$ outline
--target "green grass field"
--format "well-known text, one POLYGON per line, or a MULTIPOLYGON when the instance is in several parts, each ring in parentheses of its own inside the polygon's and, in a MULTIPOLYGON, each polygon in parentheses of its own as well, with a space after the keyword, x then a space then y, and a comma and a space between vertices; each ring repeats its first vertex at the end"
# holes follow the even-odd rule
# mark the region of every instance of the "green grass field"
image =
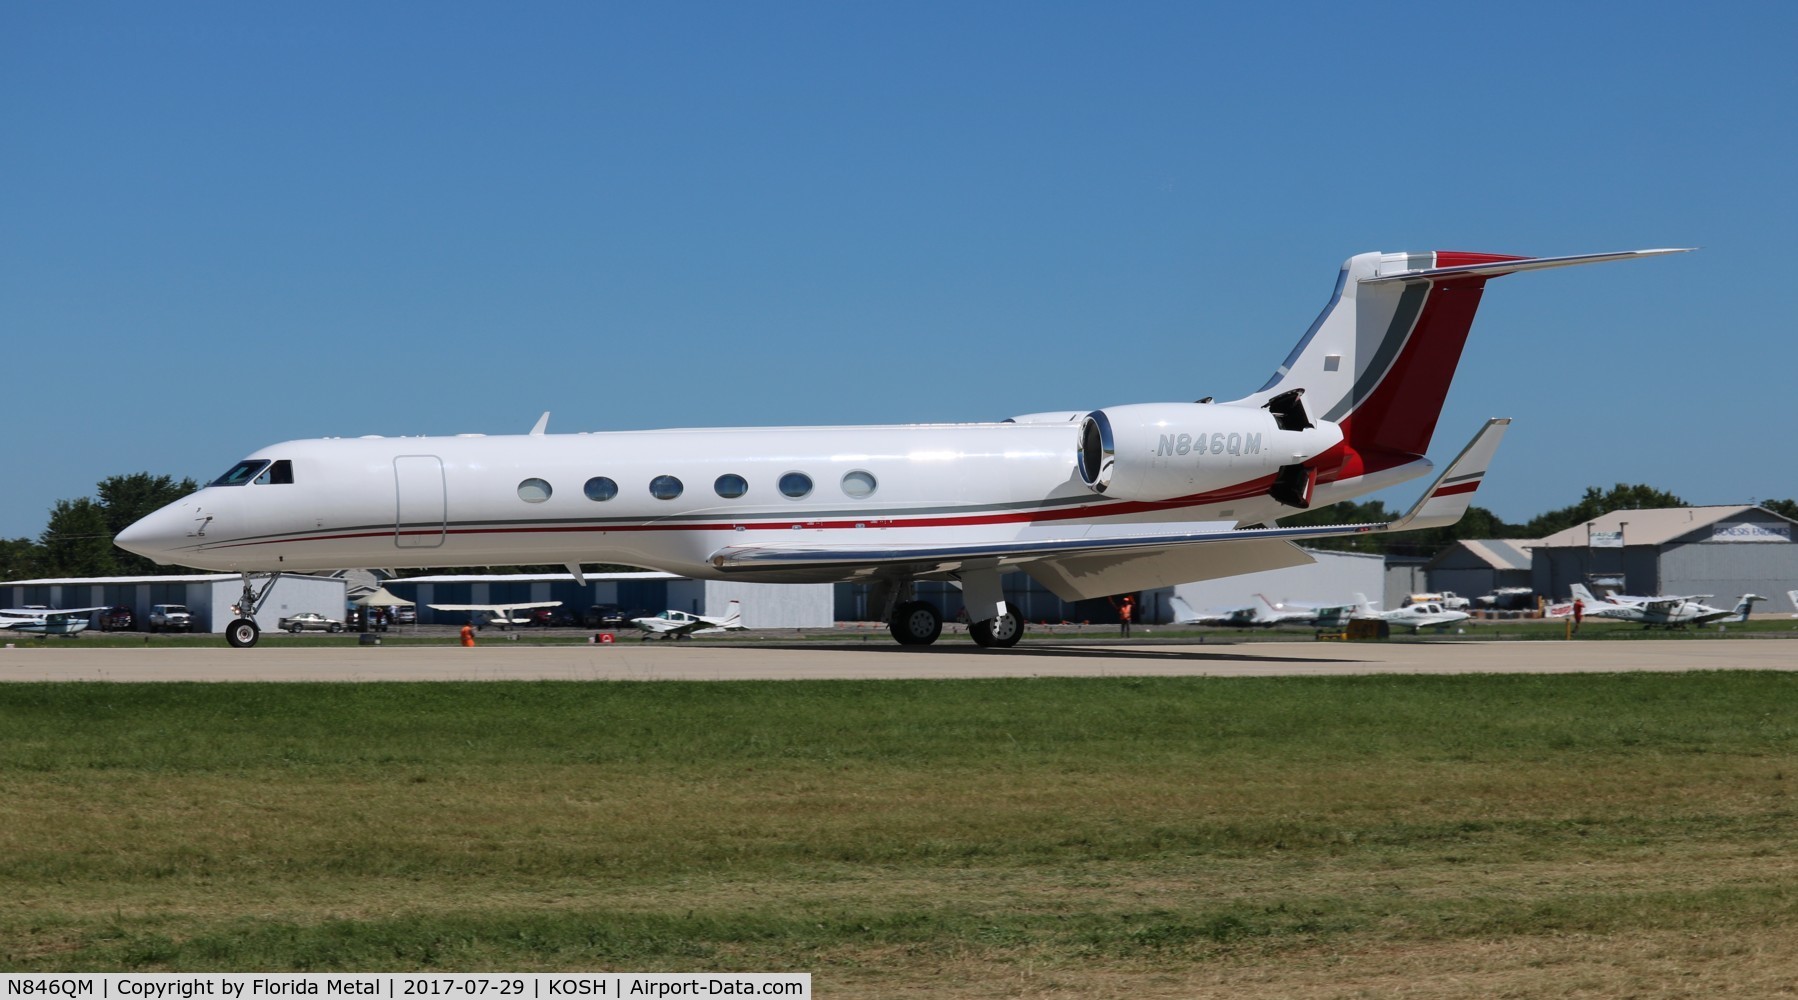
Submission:
POLYGON ((1073 996, 1686 996, 1741 993, 1798 978, 1798 848, 1792 791, 1798 779, 1798 677, 1781 673, 1647 675, 938 681, 934 682, 0 685, 0 970, 811 970, 820 996, 1073 996))

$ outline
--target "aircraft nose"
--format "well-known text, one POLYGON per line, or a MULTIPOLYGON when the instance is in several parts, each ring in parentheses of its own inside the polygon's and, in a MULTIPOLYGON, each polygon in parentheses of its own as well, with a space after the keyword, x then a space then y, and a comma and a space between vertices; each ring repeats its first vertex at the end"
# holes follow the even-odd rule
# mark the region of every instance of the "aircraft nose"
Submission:
POLYGON ((167 506, 140 519, 118 533, 113 540, 116 546, 162 565, 173 564, 175 548, 186 542, 197 517, 198 505, 185 501, 167 506))

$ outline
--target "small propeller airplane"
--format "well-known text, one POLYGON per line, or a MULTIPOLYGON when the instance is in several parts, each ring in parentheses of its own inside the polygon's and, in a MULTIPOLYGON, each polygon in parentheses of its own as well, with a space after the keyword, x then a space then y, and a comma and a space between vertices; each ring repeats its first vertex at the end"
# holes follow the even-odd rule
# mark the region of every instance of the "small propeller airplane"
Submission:
POLYGON ((34 634, 41 638, 50 635, 71 637, 87 629, 91 623, 91 614, 107 609, 102 607, 67 609, 52 609, 45 607, 30 607, 0 610, 0 632, 34 634))
POLYGON ((490 625, 504 630, 516 625, 525 625, 530 623, 529 617, 514 617, 514 612, 539 608, 556 607, 562 605, 561 601, 500 604, 430 604, 426 606, 434 610, 448 612, 467 612, 473 614, 483 614, 487 616, 484 621, 476 620, 477 628, 483 628, 490 625))
POLYGON ((1275 603, 1262 594, 1256 593, 1257 603, 1234 608, 1213 609, 1210 613, 1201 614, 1193 610, 1188 602, 1177 596, 1170 598, 1169 605, 1174 613, 1173 624, 1193 624, 1210 627, 1243 628, 1261 627, 1270 628, 1286 625, 1315 625, 1319 619, 1339 610, 1335 608, 1318 608, 1292 603, 1275 603))
POLYGON ((1575 583, 1570 588, 1574 597, 1583 603, 1582 613, 1584 617, 1623 621, 1647 627, 1682 628, 1689 625, 1702 625, 1730 618, 1746 621, 1754 603, 1766 600, 1761 595, 1743 594, 1731 610, 1720 609, 1703 604, 1711 595, 1597 598, 1585 585, 1575 583))
POLYGON ((1420 633, 1423 628, 1442 628, 1470 620, 1470 614, 1464 611, 1448 609, 1433 601, 1406 605, 1389 611, 1379 611, 1364 595, 1356 593, 1358 611, 1355 617, 1367 619, 1378 618, 1393 626, 1412 628, 1413 634, 1420 633))
POLYGON ((643 641, 658 637, 662 639, 684 639, 696 635, 710 634, 747 629, 742 623, 740 601, 733 600, 728 603, 728 613, 721 617, 710 617, 672 609, 666 610, 659 615, 632 619, 631 625, 646 632, 643 641))
MULTIPOLYGON (((929 646, 942 634, 942 610, 913 591, 918 581, 948 581, 960 586, 973 641, 985 647, 1013 647, 1026 626, 1004 597, 1003 574, 1023 571, 1064 601, 1076 601, 1306 564, 1314 560, 1295 543, 1315 538, 1433 528, 1458 522, 1480 485, 1510 420, 1488 420, 1404 516, 1381 523, 1285 526, 1278 519, 1379 491, 1435 470, 1426 453, 1487 282, 1511 274, 1683 252, 1661 249, 1546 257, 1443 251, 1356 254, 1342 265, 1327 305, 1259 390, 1231 401, 1151 402, 1024 414, 983 423, 741 428, 547 434, 547 414, 525 435, 331 438, 289 441, 257 450, 206 487, 139 520, 115 536, 116 545, 157 562, 244 574, 244 593, 225 638, 239 648, 259 640, 254 613, 269 591, 254 588, 251 575, 367 567, 443 567, 562 563, 578 578, 587 562, 642 566, 696 579, 773 583, 863 582, 896 642, 929 646)), ((1091 363, 1099 345, 1075 345, 1076 363, 1091 363)))

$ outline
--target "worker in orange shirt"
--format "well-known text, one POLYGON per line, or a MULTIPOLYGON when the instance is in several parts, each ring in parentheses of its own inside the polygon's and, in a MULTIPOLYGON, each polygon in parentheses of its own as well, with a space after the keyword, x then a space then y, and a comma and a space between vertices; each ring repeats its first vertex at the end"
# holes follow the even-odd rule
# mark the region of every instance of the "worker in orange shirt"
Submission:
POLYGON ((475 631, 472 623, 465 623, 460 630, 460 641, 462 646, 470 648, 475 647, 475 631))
POLYGON ((1131 625, 1134 614, 1135 604, 1132 596, 1126 595, 1122 599, 1119 609, 1121 632, 1121 636, 1127 639, 1130 635, 1131 625))

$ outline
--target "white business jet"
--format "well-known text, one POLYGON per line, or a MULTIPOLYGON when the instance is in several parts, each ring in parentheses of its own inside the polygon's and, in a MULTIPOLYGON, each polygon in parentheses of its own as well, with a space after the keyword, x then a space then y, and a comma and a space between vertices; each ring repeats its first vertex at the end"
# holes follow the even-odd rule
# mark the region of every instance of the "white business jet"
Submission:
POLYGON ((721 633, 729 631, 746 630, 741 619, 741 606, 739 601, 734 600, 729 602, 727 615, 720 617, 705 616, 672 609, 655 616, 634 618, 630 622, 634 627, 649 633, 642 638, 683 639, 696 635, 721 633))
POLYGON ((515 612, 534 609, 561 606, 561 601, 503 604, 430 604, 426 606, 434 610, 448 612, 463 612, 486 615, 485 620, 476 622, 477 627, 495 626, 503 630, 515 625, 526 625, 532 620, 527 617, 515 617, 515 612))
POLYGON ((260 449, 205 488, 142 519, 116 536, 117 545, 160 563, 245 573, 243 612, 226 630, 232 645, 252 646, 259 636, 251 613, 267 593, 250 586, 248 575, 366 567, 442 567, 561 563, 579 575, 585 562, 643 566, 694 578, 770 582, 866 582, 895 639, 910 646, 933 643, 943 627, 939 608, 912 595, 915 580, 954 580, 962 590, 973 639, 982 646, 1013 646, 1025 627, 1003 598, 1002 573, 1023 571, 1067 602, 1310 563, 1294 542, 1317 537, 1435 527, 1458 521, 1480 483, 1509 420, 1490 420, 1405 515, 1384 524, 1277 526, 1279 517, 1361 496, 1431 472, 1426 453, 1484 285, 1498 275, 1677 252, 1648 250, 1543 259, 1456 252, 1361 254, 1345 262, 1326 308, 1261 389, 1231 402, 1149 403, 1031 414, 993 423, 672 430, 549 435, 542 420, 526 435, 300 440, 260 449))
POLYGON ((100 607, 70 609, 52 609, 45 607, 34 606, 22 608, 0 610, 0 630, 7 633, 32 634, 41 637, 52 635, 71 637, 87 629, 91 623, 91 614, 107 609, 100 607))

